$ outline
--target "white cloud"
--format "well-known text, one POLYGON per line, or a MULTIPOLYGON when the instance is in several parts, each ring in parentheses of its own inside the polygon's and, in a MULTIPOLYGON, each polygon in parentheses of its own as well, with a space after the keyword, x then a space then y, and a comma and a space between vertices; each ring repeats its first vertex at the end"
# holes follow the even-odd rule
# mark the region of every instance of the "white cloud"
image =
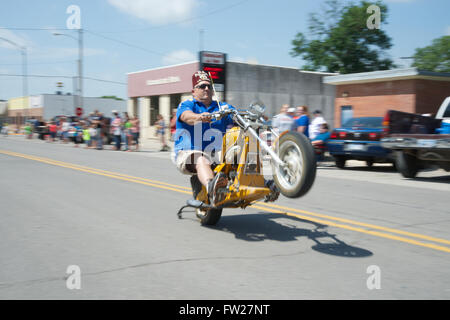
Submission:
MULTIPOLYGON (((28 47, 32 46, 32 42, 27 39, 18 35, 15 33, 9 30, 5 29, 0 29, 0 37, 11 41, 22 47, 24 46, 28 47)), ((17 47, 3 40, 0 40, 0 47, 2 48, 13 49, 17 49, 17 47)))
POLYGON ((199 5, 199 0, 132 0, 134 1, 126 0, 108 0, 109 3, 118 9, 128 14, 130 14, 141 19, 146 20, 155 25, 161 25, 182 20, 191 17, 194 8, 199 5))
POLYGON ((253 57, 245 58, 237 56, 233 57, 232 56, 229 60, 233 62, 242 63, 253 64, 257 64, 259 63, 257 59, 258 58, 253 57))
POLYGON ((231 57, 229 60, 233 62, 241 63, 245 63, 245 59, 241 57, 237 56, 235 57, 231 57))
POLYGON ((178 64, 182 63, 196 60, 196 54, 192 53, 192 52, 185 49, 174 51, 173 51, 162 58, 162 64, 165 65, 178 64))
POLYGON ((450 26, 448 26, 445 31, 445 35, 448 36, 450 36, 450 26))

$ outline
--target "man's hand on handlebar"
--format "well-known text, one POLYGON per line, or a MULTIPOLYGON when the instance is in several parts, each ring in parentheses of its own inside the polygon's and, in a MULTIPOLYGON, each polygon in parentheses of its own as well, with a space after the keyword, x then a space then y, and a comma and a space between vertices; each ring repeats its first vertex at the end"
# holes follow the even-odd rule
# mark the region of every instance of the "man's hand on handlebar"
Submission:
POLYGON ((212 116, 212 114, 205 112, 206 113, 202 113, 198 115, 198 121, 205 122, 211 122, 212 116))

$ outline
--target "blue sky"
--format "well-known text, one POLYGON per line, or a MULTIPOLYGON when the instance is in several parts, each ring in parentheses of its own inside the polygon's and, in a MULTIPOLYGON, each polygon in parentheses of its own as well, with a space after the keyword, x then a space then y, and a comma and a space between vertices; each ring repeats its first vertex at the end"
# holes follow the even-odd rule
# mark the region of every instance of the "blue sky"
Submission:
MULTIPOLYGON (((70 5, 78 5, 81 10, 81 25, 84 31, 84 76, 122 83, 126 83, 126 73, 195 60, 201 44, 203 49, 228 53, 228 60, 291 67, 302 67, 302 60, 290 56, 291 43, 297 32, 307 33, 308 17, 311 12, 319 12, 325 0, 231 0, 227 1, 209 0, 100 0, 83 1, 69 0, 19 0, 11 1, 1 0, 0 5, 0 28, 0 36, 28 48, 28 75, 51 75, 66 76, 70 78, 29 78, 29 94, 55 93, 57 81, 64 82, 63 92, 72 92, 72 76, 77 76, 78 43, 69 37, 51 35, 57 29, 65 29, 69 15, 65 12, 70 5), (20 28, 42 28, 51 30, 20 30, 20 28), (199 40, 203 29, 203 42, 199 40), (127 46, 123 42, 136 46, 127 46)), ((450 34, 449 0, 385 0, 389 10, 387 24, 381 26, 392 39, 393 47, 388 52, 391 58, 402 67, 408 67, 410 61, 398 58, 413 55, 415 48, 429 45, 433 39, 450 34)), ((22 77, 5 76, 5 74, 22 74, 21 53, 0 39, 0 100, 22 95, 22 77)), ((126 85, 88 80, 84 80, 84 96, 115 95, 126 99, 126 85)), ((57 30, 77 38, 75 30, 57 30)))

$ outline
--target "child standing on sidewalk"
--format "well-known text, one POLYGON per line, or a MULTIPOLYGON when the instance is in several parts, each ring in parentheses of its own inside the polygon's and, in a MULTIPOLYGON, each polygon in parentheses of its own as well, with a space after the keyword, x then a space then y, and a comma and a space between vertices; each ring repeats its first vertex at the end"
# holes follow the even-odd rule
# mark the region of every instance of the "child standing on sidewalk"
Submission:
POLYGON ((169 148, 166 143, 165 138, 166 125, 164 119, 160 113, 157 117, 156 127, 157 129, 157 134, 160 135, 160 139, 162 147, 160 150, 161 151, 168 151, 169 149, 169 148))
POLYGON ((24 128, 27 139, 32 139, 32 128, 30 124, 28 123, 27 122, 24 128))
POLYGON ((83 128, 82 133, 84 142, 86 143, 86 149, 91 147, 91 139, 89 129, 87 125, 84 125, 83 128))

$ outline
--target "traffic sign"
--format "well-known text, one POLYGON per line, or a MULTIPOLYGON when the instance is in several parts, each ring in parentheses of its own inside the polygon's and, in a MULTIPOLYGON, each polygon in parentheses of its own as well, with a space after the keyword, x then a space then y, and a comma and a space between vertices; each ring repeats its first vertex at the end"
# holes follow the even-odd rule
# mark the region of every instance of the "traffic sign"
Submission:
POLYGON ((210 74, 216 90, 218 92, 223 92, 225 100, 226 82, 226 61, 227 61, 225 53, 204 51, 200 51, 200 69, 210 74))

